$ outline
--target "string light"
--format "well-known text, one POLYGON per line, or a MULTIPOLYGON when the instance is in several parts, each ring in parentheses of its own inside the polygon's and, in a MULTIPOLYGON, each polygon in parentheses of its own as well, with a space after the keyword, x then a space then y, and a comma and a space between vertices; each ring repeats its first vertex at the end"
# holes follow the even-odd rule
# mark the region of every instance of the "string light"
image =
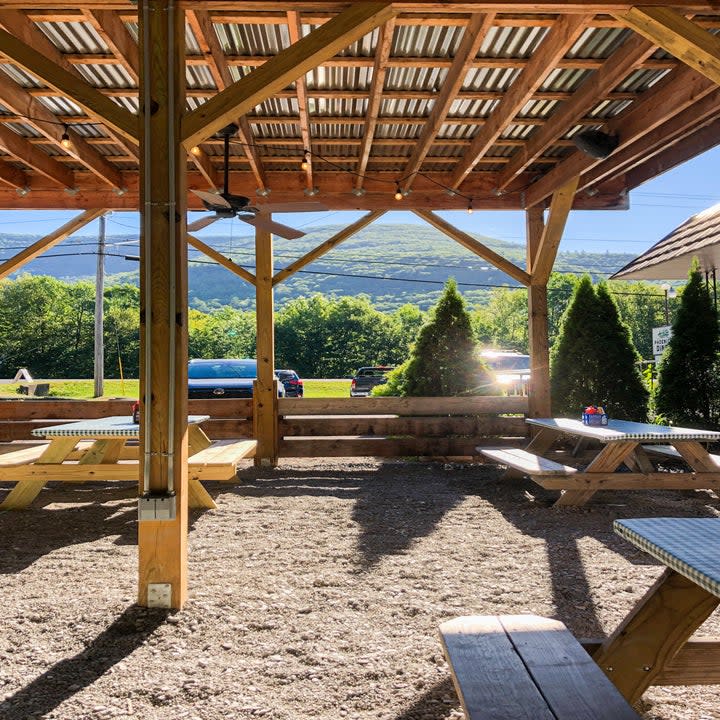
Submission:
POLYGON ((396 183, 396 191, 394 196, 395 200, 399 201, 403 199, 403 194, 400 185, 399 181, 397 182, 396 183))
POLYGON ((71 148, 72 144, 71 140, 68 133, 68 126, 64 124, 60 143, 63 148, 67 149, 71 148))
POLYGON ((201 154, 201 150, 199 146, 196 145, 191 148, 191 152, 194 156, 198 156, 201 154))
POLYGON ((472 214, 473 212, 472 198, 470 198, 468 203, 467 212, 468 214, 472 214))
POLYGON ((308 170, 308 169, 310 165, 310 153, 308 150, 304 150, 304 155, 303 159, 301 163, 301 169, 304 171, 308 170))

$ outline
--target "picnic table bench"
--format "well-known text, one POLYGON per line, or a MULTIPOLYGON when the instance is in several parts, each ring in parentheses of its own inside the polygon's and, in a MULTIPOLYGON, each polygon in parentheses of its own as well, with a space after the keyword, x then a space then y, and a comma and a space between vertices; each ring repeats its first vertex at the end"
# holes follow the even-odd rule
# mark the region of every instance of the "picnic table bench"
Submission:
POLYGON ((479 453, 507 467, 506 478, 526 475, 543 488, 562 491, 555 505, 582 505, 601 489, 627 490, 650 489, 708 489, 720 491, 720 456, 710 455, 701 443, 720 440, 720 432, 656 425, 611 419, 606 426, 589 426, 576 419, 560 418, 529 418, 525 421, 538 430, 525 449, 477 447, 479 453), (544 456, 562 435, 600 441, 601 449, 587 466, 581 469, 559 463, 544 456), (685 460, 690 472, 668 472, 656 468, 650 458, 653 454, 685 460))
POLYGON ((460 617, 440 624, 440 634, 457 692, 468 720, 638 720, 639 716, 569 631, 562 622, 532 615, 501 615, 460 617))

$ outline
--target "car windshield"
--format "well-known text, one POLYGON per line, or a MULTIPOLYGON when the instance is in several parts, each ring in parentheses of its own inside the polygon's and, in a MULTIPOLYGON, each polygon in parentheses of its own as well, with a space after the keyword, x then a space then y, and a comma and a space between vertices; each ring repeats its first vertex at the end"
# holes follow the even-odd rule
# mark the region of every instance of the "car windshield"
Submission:
POLYGON ((485 357, 484 359, 488 366, 494 370, 498 371, 519 370, 529 369, 530 365, 530 360, 529 355, 500 355, 492 357, 485 357))
POLYGON ((245 361, 239 360, 219 360, 217 361, 202 363, 190 363, 188 374, 189 379, 209 379, 232 378, 255 378, 257 375, 255 360, 249 360, 245 361))
POLYGON ((358 372, 358 377, 383 377, 389 372, 390 368, 361 368, 358 372))

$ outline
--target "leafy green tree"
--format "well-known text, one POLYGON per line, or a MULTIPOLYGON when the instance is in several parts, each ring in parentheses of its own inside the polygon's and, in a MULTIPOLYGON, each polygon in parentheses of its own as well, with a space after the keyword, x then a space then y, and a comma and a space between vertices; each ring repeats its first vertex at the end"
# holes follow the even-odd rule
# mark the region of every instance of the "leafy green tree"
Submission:
POLYGON ((655 403, 657 413, 673 424, 695 427, 717 427, 720 422, 720 389, 718 356, 720 345, 717 314, 713 306, 708 290, 704 285, 698 265, 695 260, 689 274, 689 280, 682 293, 672 326, 672 337, 660 362, 655 403))
POLYGON ((435 307, 431 311, 429 322, 421 328, 405 370, 403 393, 410 396, 452 396, 468 391, 475 385, 477 362, 474 356, 475 345, 469 316, 463 299, 458 291, 456 282, 451 278, 446 284, 444 291, 435 307))
POLYGON ((648 394, 637 364, 638 356, 632 342, 629 330, 620 318, 617 307, 605 283, 601 283, 596 293, 589 276, 583 276, 577 284, 574 295, 562 319, 559 336, 551 354, 551 392, 554 414, 578 416, 584 407, 590 404, 603 404, 611 418, 641 421, 646 418, 648 394))

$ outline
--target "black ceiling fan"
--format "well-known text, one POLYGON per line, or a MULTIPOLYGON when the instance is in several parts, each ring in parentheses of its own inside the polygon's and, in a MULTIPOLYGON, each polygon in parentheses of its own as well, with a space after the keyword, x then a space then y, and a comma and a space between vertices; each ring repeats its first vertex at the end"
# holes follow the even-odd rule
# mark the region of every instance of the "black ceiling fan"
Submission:
MULTIPOLYGON (((273 233, 287 239, 296 239, 302 237, 305 233, 272 220, 261 213, 260 208, 251 206, 249 198, 229 193, 229 150, 230 138, 238 131, 238 125, 230 124, 220 131, 224 138, 224 175, 223 190, 220 194, 198 190, 190 190, 198 196, 207 210, 212 211, 214 215, 202 218, 188 225, 187 230, 192 232, 203 228, 220 219, 236 217, 240 220, 262 230, 273 233)), ((263 205, 263 209, 269 212, 309 212, 326 210, 325 206, 318 202, 300 202, 298 203, 276 203, 263 205)))

